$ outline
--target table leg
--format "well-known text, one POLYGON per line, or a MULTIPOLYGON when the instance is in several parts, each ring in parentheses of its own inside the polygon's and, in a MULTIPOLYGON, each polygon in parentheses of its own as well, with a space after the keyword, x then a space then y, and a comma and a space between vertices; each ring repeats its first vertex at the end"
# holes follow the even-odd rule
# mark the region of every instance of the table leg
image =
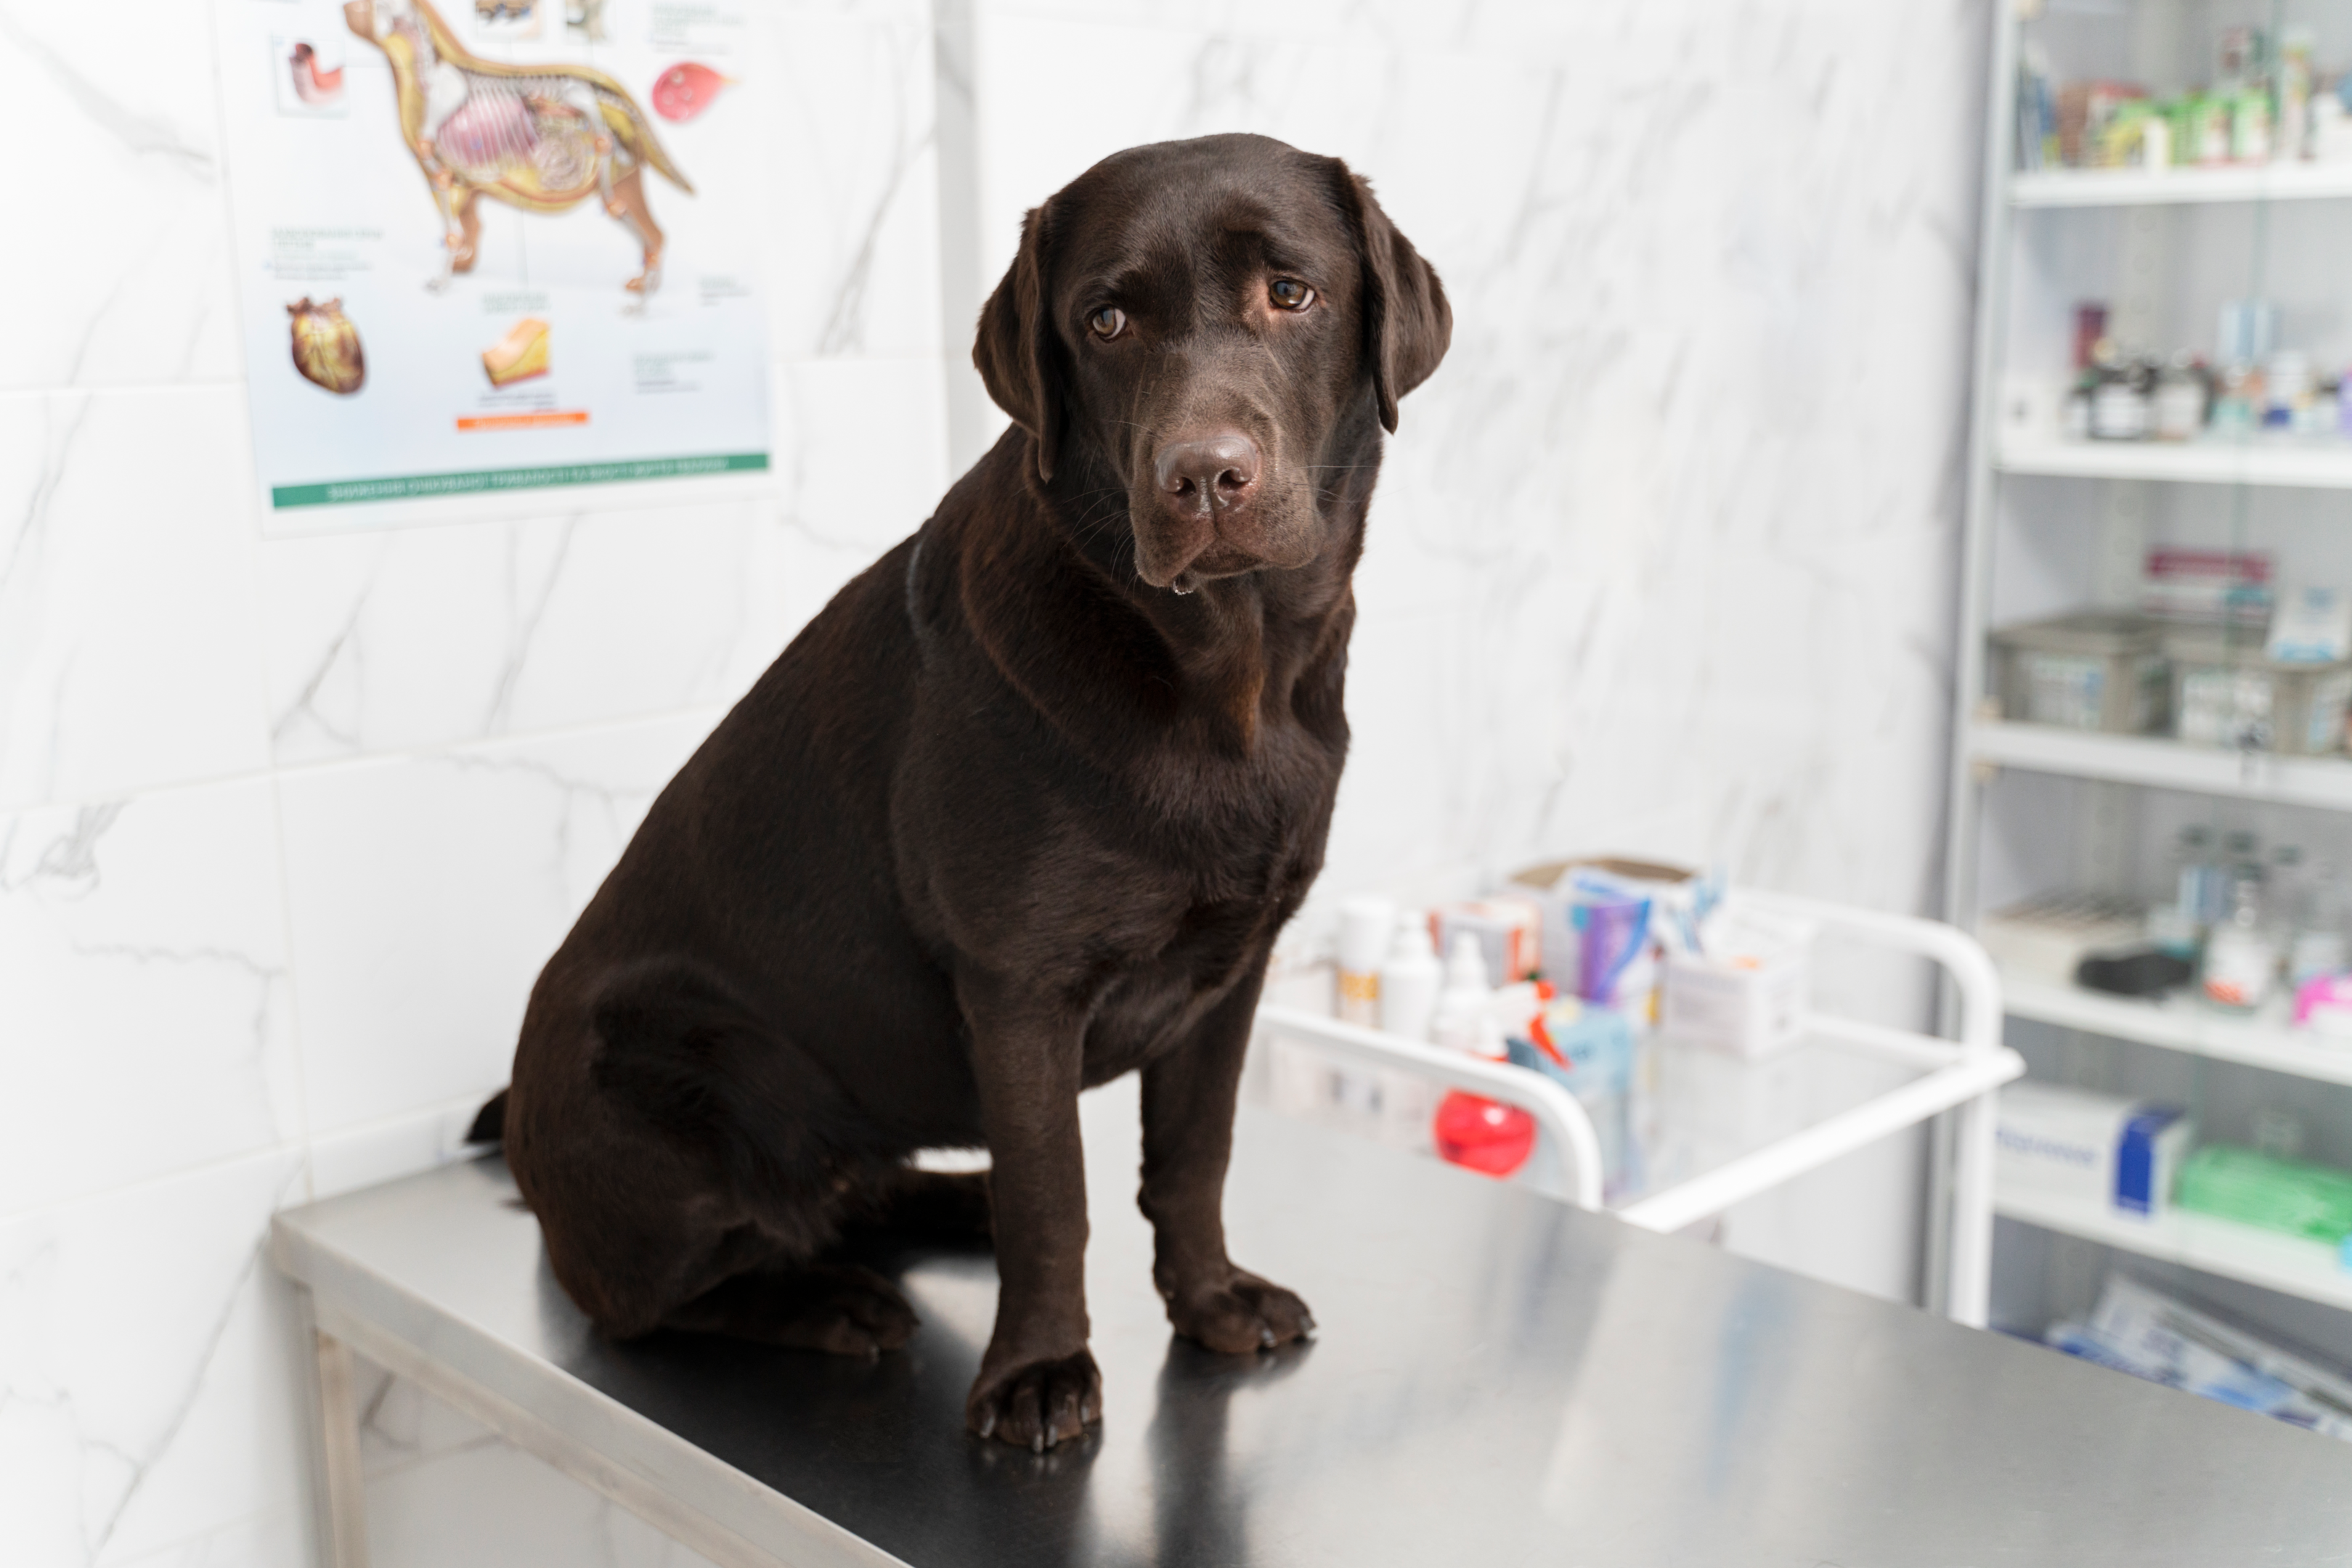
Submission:
POLYGON ((360 1419, 352 1354, 346 1343, 311 1325, 308 1328, 313 1353, 315 1406, 313 1457, 321 1557, 325 1568, 368 1568, 364 1481, 361 1457, 360 1419))

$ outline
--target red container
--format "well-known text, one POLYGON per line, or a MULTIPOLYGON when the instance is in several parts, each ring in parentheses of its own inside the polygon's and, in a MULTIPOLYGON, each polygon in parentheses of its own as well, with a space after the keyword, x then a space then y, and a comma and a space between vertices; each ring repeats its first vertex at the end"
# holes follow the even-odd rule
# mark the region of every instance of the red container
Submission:
POLYGON ((1537 1130, 1532 1115, 1522 1110, 1457 1091, 1449 1092, 1437 1109, 1433 1130, 1437 1151, 1450 1163, 1497 1177, 1507 1176, 1522 1166, 1533 1151, 1537 1130))

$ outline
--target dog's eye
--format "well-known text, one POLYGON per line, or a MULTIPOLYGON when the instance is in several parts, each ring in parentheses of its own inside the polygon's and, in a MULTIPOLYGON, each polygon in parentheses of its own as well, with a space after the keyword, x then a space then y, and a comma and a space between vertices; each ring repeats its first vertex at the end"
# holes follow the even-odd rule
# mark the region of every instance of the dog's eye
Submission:
POLYGON ((1270 283, 1269 293, 1272 300, 1280 308, 1290 311, 1300 311, 1311 305, 1315 298, 1314 289, 1298 280, 1288 278, 1278 278, 1270 283))
POLYGON ((1105 307, 1098 309, 1088 318, 1087 326, 1097 337, 1106 340, 1116 338, 1123 331, 1127 319, 1123 312, 1116 308, 1105 307))

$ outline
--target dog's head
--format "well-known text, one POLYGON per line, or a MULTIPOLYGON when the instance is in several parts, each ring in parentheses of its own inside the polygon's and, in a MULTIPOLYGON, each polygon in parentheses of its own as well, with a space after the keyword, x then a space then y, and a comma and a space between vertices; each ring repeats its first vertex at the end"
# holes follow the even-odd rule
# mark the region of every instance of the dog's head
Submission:
POLYGON ((372 42, 381 43, 405 7, 392 0, 380 7, 376 0, 347 0, 342 8, 347 26, 354 35, 372 42))
MULTIPOLYGON (((382 46, 398 33, 406 35, 414 47, 427 35, 426 21, 417 0, 347 0, 342 8, 348 29, 357 36, 382 46)), ((436 13, 433 19, 436 26, 440 26, 436 13)))
POLYGON ((1314 560, 1339 523, 1325 502, 1337 469, 1397 423, 1397 401, 1433 371, 1450 341, 1451 313, 1436 275, 1390 223, 1365 182, 1335 159, 1312 156, 1265 137, 1229 135, 1135 148, 1106 159, 1027 215, 1016 260, 982 310, 973 358, 992 398, 1034 435, 1040 482, 1072 494, 1124 486, 1139 575, 1150 585, 1188 592, 1203 581, 1314 560))

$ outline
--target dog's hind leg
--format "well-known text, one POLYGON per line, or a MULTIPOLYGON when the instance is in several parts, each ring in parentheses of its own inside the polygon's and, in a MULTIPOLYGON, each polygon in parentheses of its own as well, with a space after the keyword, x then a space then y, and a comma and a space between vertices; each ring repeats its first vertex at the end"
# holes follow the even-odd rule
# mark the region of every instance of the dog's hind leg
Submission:
MULTIPOLYGON (((456 272, 469 269, 473 261, 468 248, 465 268, 457 267, 457 259, 460 249, 470 246, 466 225, 459 220, 457 178, 441 163, 430 137, 420 140, 416 152, 444 225, 441 266, 438 275, 425 284, 428 290, 437 293, 447 289, 456 272)), ((468 187, 467 196, 469 201, 472 193, 468 187)))
POLYGON ((652 296, 660 287, 662 257, 667 239, 653 217, 646 193, 641 168, 633 167, 625 173, 609 178, 606 212, 627 225, 643 247, 643 271, 625 285, 627 290, 642 298, 652 296))
POLYGON ((610 1249, 616 1239, 625 1238, 625 1265, 602 1258, 583 1270, 580 1248, 569 1227, 548 1228, 551 1260, 569 1291, 607 1335, 625 1341, 661 1329, 726 1336, 785 1347, 866 1358, 905 1345, 919 1321, 895 1284, 870 1270, 846 1261, 807 1261, 798 1244, 781 1242, 755 1224, 742 1224, 718 1233, 696 1223, 691 1202, 659 1229, 628 1223, 641 1216, 606 1215, 593 1244, 610 1249))
MULTIPOLYGON (((734 1274, 665 1316, 662 1325, 685 1332, 714 1333, 773 1344, 850 1355, 872 1355, 905 1345, 919 1322, 898 1289, 883 1275, 829 1251, 821 1260, 734 1274)), ((852 1246, 865 1239, 953 1245, 987 1244, 992 1232, 986 1172, 942 1173, 899 1166, 852 1186, 837 1219, 843 1240, 852 1246)))
POLYGON ((992 1232, 986 1172, 940 1173, 898 1166, 847 1185, 836 1219, 840 1241, 814 1260, 735 1273, 665 1316, 662 1326, 846 1355, 875 1354, 905 1345, 919 1321, 898 1288, 882 1275, 840 1255, 864 1240, 986 1246, 992 1232))
POLYGON ((919 1320, 894 1283, 868 1269, 851 1263, 817 1263, 773 1272, 736 1274, 667 1314, 661 1325, 684 1332, 719 1334, 787 1347, 868 1358, 903 1346, 913 1335, 919 1320))
POLYGON ((467 185, 455 198, 451 207, 457 225, 448 238, 451 250, 449 264, 451 272, 459 276, 472 271, 478 258, 481 223, 478 208, 478 192, 467 185))
POLYGON ((841 1219, 845 1233, 871 1232, 893 1239, 965 1244, 991 1242, 994 1232, 987 1172, 947 1173, 901 1167, 869 1184, 852 1198, 841 1219))
POLYGON ((903 1176, 887 1151, 868 1151, 855 1112, 829 1074, 740 998, 722 977, 689 960, 664 960, 614 975, 591 1009, 592 1046, 583 1084, 608 1132, 594 1144, 602 1187, 582 1226, 541 1214, 559 1264, 594 1249, 604 1255, 561 1278, 607 1332, 627 1334, 664 1327, 844 1354, 870 1355, 905 1344, 918 1323, 913 1311, 887 1279, 832 1255, 845 1220, 896 1187, 903 1176), (625 1167, 636 1174, 625 1190, 614 1190, 607 1173, 625 1167))

